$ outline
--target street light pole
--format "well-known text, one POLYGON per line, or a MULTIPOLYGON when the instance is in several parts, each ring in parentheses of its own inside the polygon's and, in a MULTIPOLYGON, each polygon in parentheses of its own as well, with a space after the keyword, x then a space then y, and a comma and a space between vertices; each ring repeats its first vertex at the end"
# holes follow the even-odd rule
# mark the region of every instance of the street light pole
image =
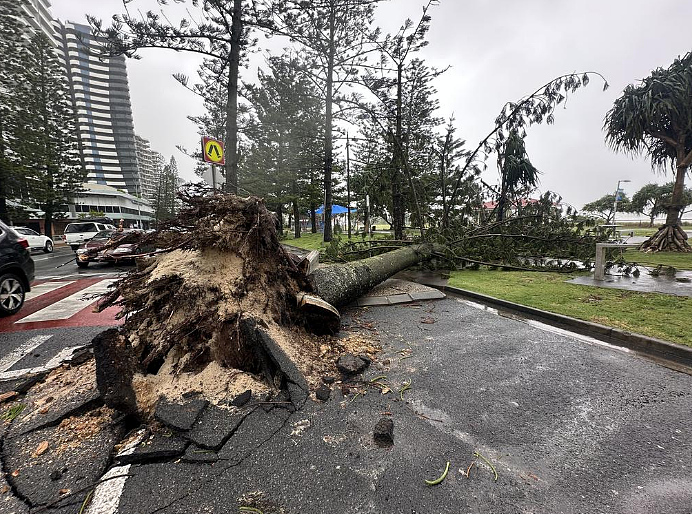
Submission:
POLYGON ((613 210, 613 219, 612 224, 615 225, 616 223, 616 216, 617 210, 618 196, 620 189, 620 184, 623 183, 628 183, 632 181, 628 179, 620 179, 622 180, 618 180, 617 187, 615 192, 613 210))

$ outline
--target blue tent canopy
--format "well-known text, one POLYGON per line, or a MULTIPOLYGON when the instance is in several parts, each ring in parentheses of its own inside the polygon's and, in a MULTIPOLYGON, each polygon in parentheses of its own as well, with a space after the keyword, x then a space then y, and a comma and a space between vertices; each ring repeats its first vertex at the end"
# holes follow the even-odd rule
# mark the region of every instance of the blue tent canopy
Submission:
MULTIPOLYGON (((332 215, 342 214, 347 212, 348 210, 346 207, 334 204, 333 206, 332 204, 332 215)), ((324 205, 322 205, 316 210, 316 214, 323 214, 324 212, 324 205)), ((353 213, 357 212, 357 209, 352 208, 351 211, 353 213)))

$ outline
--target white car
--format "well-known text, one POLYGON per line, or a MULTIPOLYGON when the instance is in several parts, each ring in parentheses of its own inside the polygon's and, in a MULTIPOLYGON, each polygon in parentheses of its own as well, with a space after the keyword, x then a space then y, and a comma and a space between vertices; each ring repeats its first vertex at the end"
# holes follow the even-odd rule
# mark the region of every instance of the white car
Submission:
POLYGON ((99 232, 105 230, 113 230, 117 229, 114 225, 100 222, 85 221, 83 222, 75 222, 67 225, 64 233, 67 245, 68 243, 74 252, 84 243, 88 241, 92 238, 99 232))
POLYGON ((41 250, 46 253, 52 252, 54 247, 53 242, 49 237, 42 235, 31 229, 26 227, 11 227, 14 232, 20 237, 26 239, 29 245, 29 250, 33 251, 36 250, 41 250))

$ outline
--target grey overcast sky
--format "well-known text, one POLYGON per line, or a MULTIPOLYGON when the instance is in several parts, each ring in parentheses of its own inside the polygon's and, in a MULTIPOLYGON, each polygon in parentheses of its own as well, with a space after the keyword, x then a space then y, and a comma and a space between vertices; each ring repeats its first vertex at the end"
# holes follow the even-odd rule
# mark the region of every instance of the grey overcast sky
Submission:
MULTIPOLYGON (((690 23, 692 19, 692 0, 443 0, 431 10, 432 21, 428 45, 421 54, 432 66, 451 68, 436 81, 440 103, 439 116, 455 115, 459 134, 472 148, 492 129, 493 121, 505 102, 519 99, 554 77, 571 72, 598 71, 606 77, 611 87, 605 93, 596 81, 568 98, 565 109, 559 108, 552 126, 534 126, 528 129, 527 149, 532 162, 542 172, 540 189, 558 192, 566 202, 580 208, 587 202, 614 190, 619 179, 631 179, 624 189, 630 195, 646 183, 670 181, 672 176, 654 175, 647 160, 614 153, 605 146, 602 128, 604 115, 626 85, 640 80, 657 67, 667 67, 675 57, 691 50, 690 23)), ((191 148, 197 144, 196 128, 185 116, 201 113, 201 101, 176 83, 170 74, 180 71, 195 79, 199 59, 193 55, 162 50, 141 51, 142 60, 128 60, 131 99, 136 133, 152 141, 152 147, 167 156, 175 155, 184 178, 193 178, 193 163, 175 150, 178 143, 191 148)), ((53 15, 63 20, 83 22, 86 12, 105 19, 122 11, 122 0, 53 0, 53 15)), ((378 7, 376 23, 387 31, 394 31, 408 17, 415 21, 419 19, 425 0, 389 0, 378 7)), ((485 179, 493 183, 498 181, 492 156, 485 179)), ((141 5, 143 10, 157 5, 150 0, 134 0, 130 6, 141 5)), ((254 70, 244 70, 244 80, 253 80, 254 70)))

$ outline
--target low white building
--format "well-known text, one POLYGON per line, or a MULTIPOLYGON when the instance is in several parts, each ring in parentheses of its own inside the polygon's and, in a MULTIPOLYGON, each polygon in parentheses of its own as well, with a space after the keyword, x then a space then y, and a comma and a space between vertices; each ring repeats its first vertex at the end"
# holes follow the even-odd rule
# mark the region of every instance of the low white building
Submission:
POLYGON ((82 185, 83 190, 75 196, 73 203, 69 205, 69 218, 74 219, 89 217, 91 213, 98 212, 112 219, 116 224, 122 219, 125 228, 134 228, 140 226, 147 229, 154 218, 154 210, 147 199, 139 198, 121 190, 106 185, 86 183, 82 185))

